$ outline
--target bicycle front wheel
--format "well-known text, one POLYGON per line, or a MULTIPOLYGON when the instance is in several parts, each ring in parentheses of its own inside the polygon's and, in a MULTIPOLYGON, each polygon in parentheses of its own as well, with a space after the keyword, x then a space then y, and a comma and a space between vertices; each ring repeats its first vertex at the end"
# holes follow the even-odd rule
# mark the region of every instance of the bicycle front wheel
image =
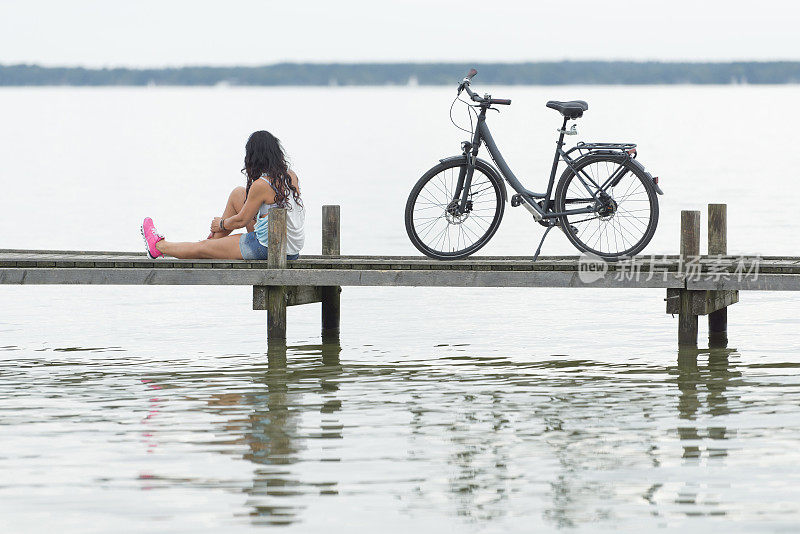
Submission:
POLYGON ((560 217, 560 224, 568 239, 581 251, 611 260, 633 256, 645 248, 655 233, 659 216, 657 193, 650 177, 645 174, 641 167, 634 164, 624 155, 608 154, 592 154, 580 159, 575 168, 584 177, 585 185, 569 167, 563 172, 556 189, 555 200, 557 212, 597 206, 592 196, 609 182, 600 196, 600 203, 596 212, 565 215, 560 217))
POLYGON ((504 212, 504 197, 502 191, 502 184, 486 164, 479 161, 475 168, 463 213, 458 209, 459 199, 455 198, 459 174, 466 165, 464 160, 444 161, 426 172, 419 180, 410 193, 405 210, 405 222, 408 235, 415 247, 426 256, 436 259, 459 259, 469 256, 484 246, 497 231, 504 212))

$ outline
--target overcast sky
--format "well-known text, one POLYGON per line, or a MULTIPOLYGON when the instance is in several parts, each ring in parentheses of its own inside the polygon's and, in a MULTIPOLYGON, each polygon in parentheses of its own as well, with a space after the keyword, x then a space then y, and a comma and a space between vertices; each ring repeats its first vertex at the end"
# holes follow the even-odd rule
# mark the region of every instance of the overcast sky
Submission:
POLYGON ((504 61, 586 59, 658 59, 663 60, 800 59, 800 0, 682 0, 601 2, 596 0, 455 1, 447 0, 312 0, 230 0, 216 2, 193 0, 0 0, 0 63, 100 66, 256 65, 287 61, 504 61))

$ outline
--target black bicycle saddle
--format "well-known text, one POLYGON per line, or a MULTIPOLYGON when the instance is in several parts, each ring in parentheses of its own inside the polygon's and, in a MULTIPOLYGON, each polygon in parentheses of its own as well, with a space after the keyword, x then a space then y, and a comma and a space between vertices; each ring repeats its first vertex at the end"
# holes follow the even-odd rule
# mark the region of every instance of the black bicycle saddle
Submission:
POLYGON ((584 111, 588 111, 588 106, 587 102, 581 100, 567 101, 564 102, 560 101, 551 101, 546 102, 546 107, 557 110, 565 117, 571 119, 575 119, 581 117, 584 111))

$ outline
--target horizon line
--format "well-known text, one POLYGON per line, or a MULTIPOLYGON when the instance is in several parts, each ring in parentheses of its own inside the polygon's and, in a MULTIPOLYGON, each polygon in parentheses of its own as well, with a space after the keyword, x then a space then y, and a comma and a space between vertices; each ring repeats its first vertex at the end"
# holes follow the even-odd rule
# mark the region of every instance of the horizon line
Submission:
POLYGON ((171 70, 193 68, 220 68, 253 69, 289 65, 332 66, 336 65, 351 66, 389 66, 393 65, 402 66, 413 65, 417 66, 438 65, 446 66, 469 65, 501 65, 506 66, 540 64, 599 63, 614 64, 712 65, 741 64, 783 64, 800 63, 800 58, 795 59, 750 59, 706 60, 656 59, 580 59, 497 61, 488 60, 472 61, 438 60, 337 61, 297 60, 287 60, 268 63, 250 64, 220 64, 208 63, 204 64, 190 63, 177 65, 145 66, 116 65, 90 66, 78 64, 52 64, 32 62, 0 62, 0 68, 17 67, 35 67, 47 69, 123 70, 171 70))

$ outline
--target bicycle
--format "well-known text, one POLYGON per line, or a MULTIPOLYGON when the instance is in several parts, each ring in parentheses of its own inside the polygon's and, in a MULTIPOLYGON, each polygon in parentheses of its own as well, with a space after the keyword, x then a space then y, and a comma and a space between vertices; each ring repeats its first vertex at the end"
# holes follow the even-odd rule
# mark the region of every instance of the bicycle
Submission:
POLYGON ((525 188, 507 165, 486 124, 486 113, 497 105, 510 105, 512 100, 493 98, 489 93, 481 97, 470 89, 471 81, 478 71, 473 68, 459 84, 456 98, 470 106, 470 122, 474 112, 477 117, 477 126, 468 131, 472 139, 461 143, 462 155, 442 159, 421 177, 411 191, 405 209, 406 230, 414 246, 428 257, 444 260, 465 258, 486 245, 498 229, 503 216, 508 194, 503 178, 516 193, 510 199, 511 207, 524 206, 537 222, 546 228, 533 259, 537 259, 545 239, 552 228, 560 227, 572 244, 581 251, 611 261, 633 256, 643 250, 653 237, 658 222, 659 210, 657 195, 664 195, 657 181, 637 159, 636 143, 580 143, 565 152, 564 136, 577 134, 576 124, 567 130, 568 121, 579 119, 588 108, 586 101, 548 101, 546 106, 560 112, 563 118, 546 192, 537 193, 525 188), (497 168, 477 156, 483 142, 497 168), (567 164, 552 195, 556 172, 560 162, 567 164), (474 104, 460 99, 464 90, 474 104))

